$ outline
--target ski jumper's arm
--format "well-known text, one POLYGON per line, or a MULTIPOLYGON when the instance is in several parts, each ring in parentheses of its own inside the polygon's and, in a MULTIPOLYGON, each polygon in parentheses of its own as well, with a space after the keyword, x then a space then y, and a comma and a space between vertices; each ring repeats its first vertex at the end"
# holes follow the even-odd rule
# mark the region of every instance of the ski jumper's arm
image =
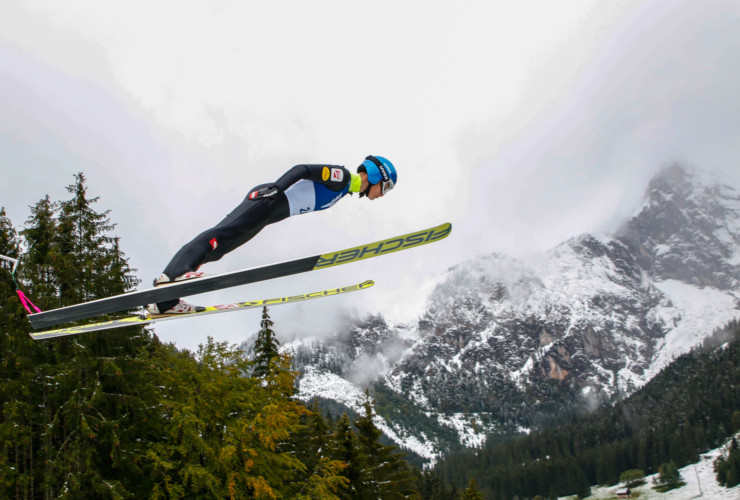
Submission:
MULTIPOLYGON (((341 191, 350 183, 350 191, 355 192, 352 188, 358 182, 352 182, 359 179, 358 174, 352 174, 349 170, 342 166, 330 165, 296 165, 283 175, 275 182, 275 186, 284 191, 297 182, 301 180, 309 180, 316 183, 321 184, 332 191, 341 191)), ((359 191, 359 185, 356 190, 359 191)))

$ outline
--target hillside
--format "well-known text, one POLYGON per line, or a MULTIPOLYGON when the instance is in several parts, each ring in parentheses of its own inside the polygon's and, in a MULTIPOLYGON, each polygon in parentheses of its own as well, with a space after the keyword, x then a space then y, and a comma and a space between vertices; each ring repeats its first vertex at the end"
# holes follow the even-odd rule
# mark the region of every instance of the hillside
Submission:
POLYGON ((702 346, 678 358, 641 389, 629 397, 594 412, 573 419, 557 427, 541 430, 502 444, 489 444, 479 450, 459 452, 438 463, 435 469, 446 479, 461 487, 472 475, 488 499, 516 496, 587 494, 592 484, 616 485, 624 471, 638 469, 649 475, 657 473, 662 464, 674 462, 679 468, 697 462, 701 455, 725 443, 730 436, 740 430, 740 326, 736 323, 706 338, 702 346), (716 390, 707 390, 708 380, 716 390))
POLYGON ((494 253, 464 262, 449 270, 429 297, 417 322, 399 325, 379 314, 349 325, 323 339, 297 339, 284 347, 296 356, 302 374, 301 398, 318 397, 352 407, 347 396, 371 386, 380 399, 394 402, 378 409, 389 437, 404 448, 430 462, 461 446, 474 446, 559 422, 616 397, 625 397, 640 388, 676 358, 701 342, 704 334, 740 317, 740 195, 732 188, 676 164, 662 171, 649 183, 642 203, 613 235, 579 234, 541 255, 525 259, 494 253))

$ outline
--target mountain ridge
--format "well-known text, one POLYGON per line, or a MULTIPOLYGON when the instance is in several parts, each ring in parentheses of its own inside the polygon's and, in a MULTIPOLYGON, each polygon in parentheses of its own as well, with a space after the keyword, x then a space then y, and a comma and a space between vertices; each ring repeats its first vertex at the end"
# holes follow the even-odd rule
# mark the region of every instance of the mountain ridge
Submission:
POLYGON ((348 324, 344 330, 322 340, 298 339, 283 347, 296 355, 297 368, 305 374, 302 386, 314 388, 299 397, 341 400, 354 387, 373 386, 376 393, 392 392, 420 422, 396 425, 389 414, 386 423, 394 431, 396 443, 431 461, 456 446, 478 446, 487 439, 537 428, 575 412, 596 407, 613 397, 627 395, 641 387, 673 359, 701 341, 701 336, 740 316, 740 197, 732 187, 708 182, 697 171, 675 164, 658 173, 649 183, 642 205, 613 235, 579 234, 541 254, 521 259, 495 252, 451 267, 428 297, 426 310, 416 322, 393 325, 379 314, 348 324), (312 378, 331 372, 349 384, 340 396, 312 382, 312 378), (434 427, 433 423, 457 434, 457 443, 439 433, 426 434, 418 429, 434 427), (421 450, 409 441, 430 443, 421 450), (324 353, 311 357, 311 351, 324 353))

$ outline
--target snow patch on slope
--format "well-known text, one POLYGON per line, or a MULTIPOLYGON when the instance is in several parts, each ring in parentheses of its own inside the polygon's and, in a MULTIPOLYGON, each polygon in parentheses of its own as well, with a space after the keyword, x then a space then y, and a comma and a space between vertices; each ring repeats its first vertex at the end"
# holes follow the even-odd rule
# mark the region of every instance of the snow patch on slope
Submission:
POLYGON ((480 448, 486 443, 486 429, 481 427, 477 421, 476 414, 455 413, 450 415, 438 414, 436 416, 439 423, 454 430, 458 435, 460 443, 464 446, 471 448, 480 448))
MULTIPOLYGON (((300 389, 297 397, 304 401, 309 401, 315 397, 336 401, 351 409, 359 414, 363 414, 362 404, 366 398, 364 390, 354 384, 335 374, 319 370, 308 366, 300 381, 300 389)), ((433 463, 437 460, 438 454, 435 450, 435 442, 429 439, 422 433, 420 437, 415 436, 403 430, 393 427, 384 419, 376 414, 373 419, 374 424, 390 439, 400 447, 411 451, 433 463)))
POLYGON ((740 293, 733 291, 722 291, 709 287, 701 288, 675 280, 668 280, 654 284, 667 298, 650 311, 650 316, 656 320, 662 322, 669 330, 665 337, 659 340, 650 367, 642 378, 644 384, 679 356, 688 352, 692 348, 700 344, 704 337, 714 329, 719 328, 740 317, 740 293))
MULTIPOLYGON (((678 469, 682 479, 686 484, 682 487, 664 493, 660 493, 652 489, 653 481, 658 475, 647 476, 645 485, 632 489, 633 496, 645 500, 690 500, 698 497, 714 500, 737 500, 740 496, 740 484, 728 489, 718 484, 713 468, 713 463, 727 447, 727 445, 703 454, 699 462, 678 469)), ((593 487, 589 498, 597 500, 614 499, 616 495, 617 485, 602 487, 593 487)))

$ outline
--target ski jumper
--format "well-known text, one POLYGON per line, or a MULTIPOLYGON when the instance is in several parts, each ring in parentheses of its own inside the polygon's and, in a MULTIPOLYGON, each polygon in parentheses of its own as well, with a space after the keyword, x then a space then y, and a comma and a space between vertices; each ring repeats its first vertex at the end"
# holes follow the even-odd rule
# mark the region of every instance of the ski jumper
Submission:
MULTIPOLYGON (((204 263, 216 261, 250 240, 266 226, 280 221, 290 216, 302 214, 329 208, 350 192, 359 192, 360 177, 342 166, 328 165, 296 165, 272 184, 264 184, 254 187, 244 200, 216 226, 203 232, 181 248, 175 255, 164 270, 164 274, 173 279, 189 271, 194 271, 204 263)), ((166 310, 178 303, 178 299, 158 304, 160 311, 166 310)))

